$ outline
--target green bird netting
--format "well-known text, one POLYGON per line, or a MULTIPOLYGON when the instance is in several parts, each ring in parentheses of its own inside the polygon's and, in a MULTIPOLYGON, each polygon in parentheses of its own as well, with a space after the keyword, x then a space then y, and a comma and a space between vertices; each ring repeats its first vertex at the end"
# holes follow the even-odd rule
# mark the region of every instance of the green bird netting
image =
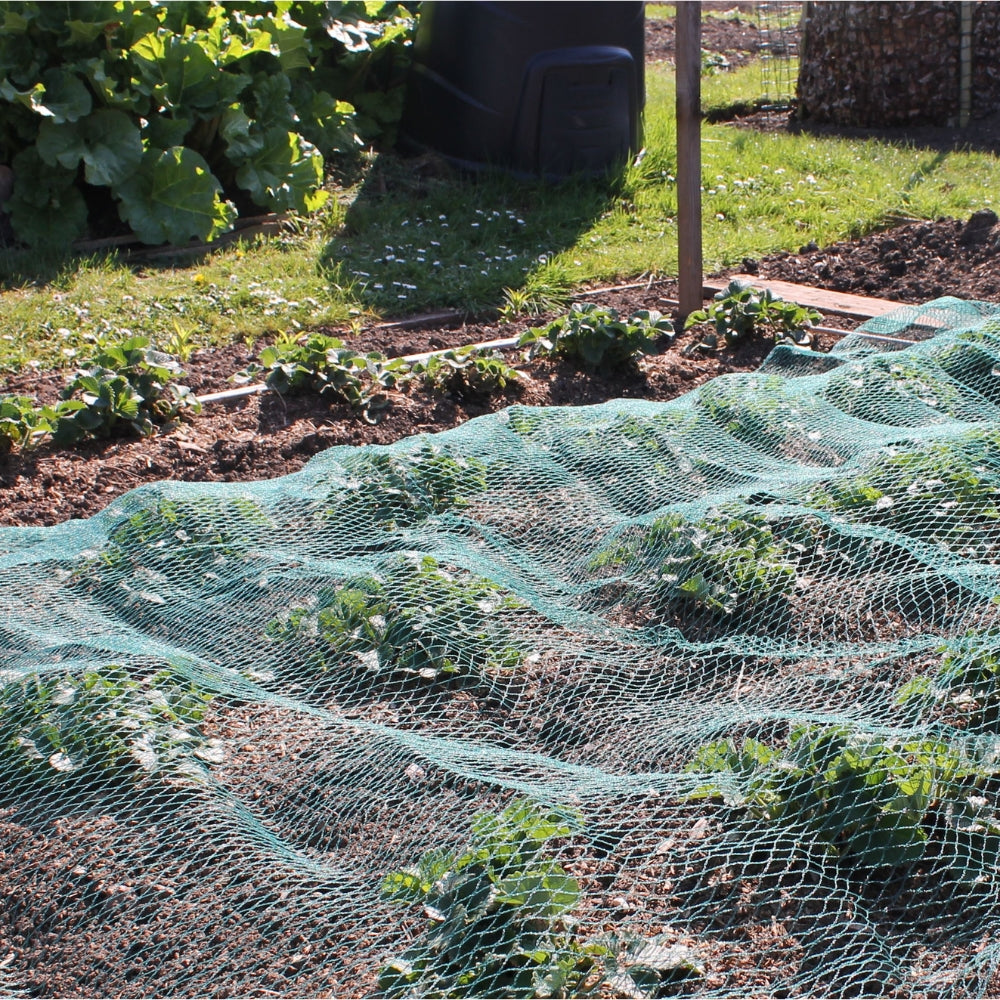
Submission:
POLYGON ((0 530, 0 989, 8 995, 121 996, 997 996, 1000 986, 1000 305, 943 299, 873 321, 825 355, 779 345, 756 374, 724 376, 669 404, 630 400, 578 408, 511 408, 438 435, 411 438, 390 447, 332 448, 291 477, 248 485, 163 483, 133 491, 87 522, 0 530))

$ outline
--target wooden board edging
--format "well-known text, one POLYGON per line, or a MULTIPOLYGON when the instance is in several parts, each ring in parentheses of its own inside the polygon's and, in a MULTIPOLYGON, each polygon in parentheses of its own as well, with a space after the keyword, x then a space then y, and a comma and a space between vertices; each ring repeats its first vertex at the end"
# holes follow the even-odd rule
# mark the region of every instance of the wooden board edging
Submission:
POLYGON ((896 301, 862 296, 812 287, 779 280, 770 280, 747 274, 737 274, 725 279, 705 279, 704 290, 706 297, 721 291, 734 279, 744 281, 758 288, 767 289, 784 300, 791 301, 823 312, 846 316, 856 319, 867 319, 887 314, 908 304, 896 301))

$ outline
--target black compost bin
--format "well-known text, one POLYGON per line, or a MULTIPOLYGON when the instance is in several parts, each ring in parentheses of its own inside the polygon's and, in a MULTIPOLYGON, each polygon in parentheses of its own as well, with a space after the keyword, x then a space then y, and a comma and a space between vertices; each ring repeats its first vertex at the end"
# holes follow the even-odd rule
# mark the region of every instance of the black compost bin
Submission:
POLYGON ((519 174, 562 177, 574 172, 601 173, 625 160, 641 143, 641 110, 644 102, 644 3, 638 2, 487 2, 483 0, 425 1, 421 6, 401 129, 404 146, 437 152, 453 163, 467 169, 503 168, 519 174))

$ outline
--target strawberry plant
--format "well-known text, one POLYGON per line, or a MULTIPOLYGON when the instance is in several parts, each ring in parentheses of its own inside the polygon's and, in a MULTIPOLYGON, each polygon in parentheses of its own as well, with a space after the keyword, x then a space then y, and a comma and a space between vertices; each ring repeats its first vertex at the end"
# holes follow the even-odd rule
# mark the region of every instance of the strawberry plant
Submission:
POLYGON ((253 500, 238 498, 223 500, 201 498, 189 500, 163 499, 155 505, 130 515, 109 530, 107 543, 100 556, 100 562, 105 570, 130 570, 139 564, 160 573, 209 573, 231 559, 238 559, 266 537, 273 524, 264 509, 253 500))
POLYGON ((0 455, 8 453, 16 447, 26 451, 41 442, 45 437, 53 432, 59 421, 85 405, 82 401, 62 401, 54 406, 36 406, 35 401, 28 396, 0 396, 0 455))
POLYGON ((75 673, 34 674, 5 684, 0 690, 0 763, 5 780, 16 787, 61 784, 74 780, 96 782, 141 779, 147 775, 198 778, 204 775, 205 765, 221 761, 221 745, 204 736, 200 728, 212 698, 167 669, 142 680, 133 679, 123 667, 114 665, 75 673))
POLYGON ((997 377, 997 357, 1000 352, 1000 331, 988 328, 962 331, 955 334, 949 343, 932 347, 929 353, 935 363, 943 372, 957 383, 983 397, 994 406, 1000 403, 1000 381, 997 377))
POLYGON ((654 311, 642 311, 635 314, 627 321, 621 319, 616 310, 593 303, 573 303, 568 314, 542 327, 530 328, 519 337, 518 346, 527 348, 526 356, 529 360, 540 355, 558 355, 582 364, 588 369, 632 367, 642 355, 655 353, 657 338, 661 336, 673 337, 673 327, 669 319, 654 311))
POLYGON ((879 423, 911 426, 918 422, 936 422, 938 414, 973 420, 983 419, 974 399, 969 403, 960 384, 942 373, 928 358, 903 354, 871 357, 857 365, 846 365, 831 372, 822 393, 823 398, 850 416, 879 423))
POLYGON ((314 605, 297 607, 269 624, 266 633, 273 639, 303 648, 310 675, 334 671, 369 672, 438 683, 457 678, 485 679, 517 670, 528 650, 508 632, 499 615, 524 606, 492 582, 467 572, 447 570, 430 557, 398 559, 385 574, 349 579, 343 585, 320 592, 314 605))
POLYGON ((690 797, 721 800, 738 812, 790 828, 806 846, 812 846, 852 867, 902 866, 922 859, 938 810, 942 811, 952 826, 945 837, 953 842, 961 826, 976 815, 980 836, 1000 835, 1000 822, 974 792, 988 776, 997 772, 997 764, 970 759, 942 740, 927 738, 888 738, 857 732, 843 726, 804 725, 793 728, 787 749, 775 749, 750 738, 739 745, 728 739, 701 747, 686 770, 704 780, 690 797))
POLYGON ((787 393, 786 379, 776 375, 756 375, 744 380, 732 381, 717 378, 697 390, 697 407, 717 425, 740 440, 763 450, 778 451, 785 442, 802 434, 803 419, 809 412, 810 404, 787 393))
POLYGON ((1000 465, 1000 434, 993 430, 974 429, 946 441, 887 447, 868 468, 856 475, 830 481, 808 493, 804 502, 815 509, 827 510, 855 521, 880 525, 934 543, 948 550, 988 559, 1000 541, 1000 504, 998 500, 998 469, 1000 465))
POLYGON ((897 698, 897 704, 921 708, 929 704, 941 711, 949 723, 989 735, 996 735, 1000 726, 1000 635, 970 635, 941 649, 942 659, 937 671, 930 676, 918 676, 904 685, 897 698))
POLYGON ((414 363, 412 367, 413 375, 420 378, 428 389, 439 392, 446 392, 460 399, 478 399, 487 398, 500 390, 504 390, 518 379, 518 372, 506 363, 502 354, 496 351, 485 353, 473 348, 460 348, 431 355, 426 361, 414 363))
POLYGON ((393 388, 409 375, 409 365, 398 359, 390 361, 377 352, 361 355, 347 347, 341 339, 314 332, 302 340, 276 344, 261 350, 258 365, 247 371, 243 377, 248 378, 260 371, 265 372, 265 384, 281 394, 312 391, 350 405, 371 422, 377 412, 389 404, 386 398, 372 387, 393 388))
POLYGON ((735 278, 721 291, 716 293, 708 309, 697 310, 689 314, 684 325, 684 330, 703 325, 711 325, 715 331, 707 333, 694 347, 713 349, 721 343, 732 346, 760 335, 772 338, 777 342, 785 341, 810 347, 812 340, 809 329, 823 317, 817 311, 782 299, 766 289, 757 289, 747 282, 735 278))
POLYGON ((774 608, 794 591, 796 548, 776 535, 764 516, 733 508, 711 511, 701 520, 691 520, 680 514, 667 514, 615 541, 590 561, 591 569, 614 570, 634 590, 634 598, 658 614, 691 606, 724 616, 745 615, 774 608))
POLYGON ((65 406, 59 411, 53 435, 56 443, 73 443, 83 439, 107 437, 125 428, 144 436, 152 434, 155 428, 177 417, 183 411, 200 412, 200 404, 188 388, 172 381, 181 374, 180 368, 170 356, 152 349, 146 337, 133 337, 118 344, 102 346, 86 368, 79 371, 62 392, 63 400, 83 404, 68 412, 65 406))
POLYGON ((348 457, 343 464, 347 473, 346 488, 330 495, 337 505, 329 513, 338 518, 355 517, 387 529, 406 527, 453 508, 468 506, 471 497, 486 490, 486 466, 480 460, 466 457, 447 447, 428 443, 412 454, 391 454, 387 452, 367 452, 348 457))
POLYGON ((468 997, 499 996, 524 998, 611 995, 639 998, 660 996, 664 986, 702 974, 687 948, 666 948, 653 941, 610 935, 588 941, 582 938, 571 915, 583 897, 579 883, 553 856, 552 841, 580 835, 583 827, 576 813, 542 807, 527 800, 515 800, 497 815, 482 813, 473 818, 470 846, 462 851, 434 850, 424 855, 414 866, 390 873, 383 881, 382 894, 395 903, 421 907, 427 928, 417 942, 381 969, 378 986, 385 997, 468 997))

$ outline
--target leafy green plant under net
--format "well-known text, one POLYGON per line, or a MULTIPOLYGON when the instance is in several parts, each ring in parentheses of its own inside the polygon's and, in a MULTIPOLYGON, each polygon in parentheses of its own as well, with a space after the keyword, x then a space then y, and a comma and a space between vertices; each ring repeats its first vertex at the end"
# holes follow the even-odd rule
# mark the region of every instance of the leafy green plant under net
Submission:
POLYGON ((967 758, 945 739, 894 739, 853 731, 849 727, 805 725, 793 728, 786 748, 778 749, 749 738, 739 747, 729 740, 707 745, 698 751, 687 769, 710 777, 692 793, 693 797, 718 798, 735 809, 791 829, 807 850, 827 851, 846 865, 873 868, 907 865, 921 860, 931 834, 932 812, 947 810, 951 836, 960 831, 978 836, 991 849, 1000 847, 1000 818, 977 794, 989 779, 1000 773, 1000 762, 994 757, 984 763, 967 758))
POLYGON ((4 685, 0 692, 0 763, 4 769, 6 790, 37 791, 53 785, 67 791, 77 784, 134 782, 148 775, 203 780, 209 764, 221 762, 223 751, 218 741, 207 738, 200 730, 212 697, 166 669, 138 681, 123 667, 115 665, 73 673, 58 672, 30 675, 4 685))
POLYGON ((306 646, 306 671, 320 677, 329 671, 386 673, 431 683, 467 677, 484 680, 515 671, 528 651, 497 619, 501 612, 517 610, 522 604, 490 581, 445 569, 429 556, 418 560, 402 557, 382 575, 353 579, 318 594, 314 604, 298 607, 267 625, 267 635, 281 642, 306 646))
POLYGON ((622 570, 635 592, 634 598, 660 616, 673 608, 689 604, 727 617, 772 607, 793 593, 796 577, 793 548, 776 536, 765 518, 750 511, 727 510, 709 511, 701 520, 673 514, 654 519, 646 528, 637 529, 632 537, 618 541, 591 560, 593 570, 622 570))
POLYGON ((383 528, 391 529, 411 526, 433 515, 469 506, 473 498, 487 489, 486 464, 480 459, 466 457, 447 447, 426 443, 415 452, 405 455, 371 452, 354 456, 344 463, 346 477, 342 488, 330 494, 329 517, 356 517, 368 519, 383 528))
POLYGON ((582 901, 581 885, 552 855, 547 846, 553 839, 570 837, 583 831, 579 816, 567 811, 548 811, 526 800, 517 800, 496 815, 482 813, 473 818, 471 844, 465 852, 442 850, 428 852, 413 866, 389 874, 383 882, 382 894, 400 903, 421 906, 429 924, 415 945, 381 969, 378 989, 386 997, 571 997, 600 995, 604 992, 635 998, 657 997, 668 984, 696 978, 702 971, 688 948, 665 948, 655 942, 606 935, 587 940, 580 934, 572 914, 582 901))

